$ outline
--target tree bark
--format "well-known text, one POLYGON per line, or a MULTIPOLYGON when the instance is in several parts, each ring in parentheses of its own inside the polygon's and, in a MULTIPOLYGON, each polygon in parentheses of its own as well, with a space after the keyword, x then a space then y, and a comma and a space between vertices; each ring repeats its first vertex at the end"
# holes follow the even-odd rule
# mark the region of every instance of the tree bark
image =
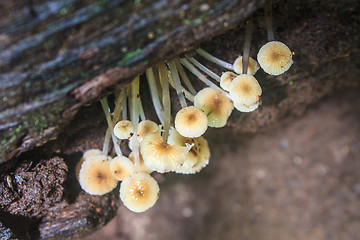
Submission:
MULTIPOLYGON (((242 52, 244 33, 243 22, 250 16, 254 17, 255 28, 250 56, 255 57, 258 49, 266 42, 266 34, 263 24, 263 1, 173 1, 173 5, 165 1, 141 1, 137 5, 129 1, 94 1, 85 7, 81 1, 70 0, 52 5, 48 2, 34 2, 33 6, 21 7, 6 2, 2 7, 7 14, 0 16, 0 119, 2 171, 0 181, 1 191, 8 194, 1 203, 0 226, 4 239, 17 238, 58 239, 80 237, 93 231, 105 224, 115 215, 119 202, 117 190, 102 197, 90 196, 80 191, 74 176, 73 166, 80 157, 79 149, 84 150, 102 142, 93 140, 90 144, 69 141, 80 132, 87 132, 99 117, 93 117, 86 110, 78 112, 84 104, 89 103, 130 82, 134 76, 156 63, 168 60, 199 46, 216 56, 231 62, 242 52), (48 175, 62 180, 65 186, 60 200, 58 195, 51 196, 32 211, 27 208, 11 208, 22 200, 17 195, 21 189, 16 177, 18 172, 37 174, 46 170, 48 175), (45 157, 58 161, 63 172, 41 167, 43 162, 38 160, 45 157), (18 216, 29 226, 22 232, 15 226, 18 216), (204 12, 200 6, 206 3, 210 7, 204 12), (28 169, 23 166, 24 162, 33 162, 28 169)), ((338 89, 346 87, 359 87, 360 61, 359 43, 360 39, 360 4, 356 1, 325 1, 321 2, 292 0, 279 2, 274 5, 275 38, 287 44, 294 53, 294 64, 289 72, 277 77, 268 76, 261 72, 256 75, 263 89, 263 105, 251 114, 234 113, 225 130, 218 130, 216 134, 234 134, 248 132, 256 132, 292 115, 301 115, 310 104, 314 104, 327 94, 335 94, 338 89)), ((99 108, 92 104, 90 112, 100 114, 99 108)), ((100 129, 95 136, 100 140, 105 129, 100 129)), ((210 133, 209 140, 216 141, 216 135, 210 133)), ((42 179, 34 177, 32 181, 35 185, 42 179)), ((222 73, 218 67, 215 72, 222 73)), ((194 84, 198 84, 193 76, 194 84)))

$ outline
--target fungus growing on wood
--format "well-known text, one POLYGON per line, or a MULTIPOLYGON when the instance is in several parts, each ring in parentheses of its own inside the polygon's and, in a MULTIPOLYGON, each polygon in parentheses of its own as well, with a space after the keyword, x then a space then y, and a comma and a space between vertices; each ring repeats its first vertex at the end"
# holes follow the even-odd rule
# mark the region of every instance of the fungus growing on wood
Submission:
POLYGON ((102 195, 107 193, 113 190, 117 185, 118 181, 113 176, 110 171, 110 166, 109 168, 111 158, 105 155, 95 155, 85 160, 81 166, 79 176, 79 182, 82 189, 86 192, 92 195, 102 195))
POLYGON ((230 90, 229 92, 230 96, 234 103, 235 108, 236 108, 240 111, 241 110, 236 107, 238 106, 243 106, 241 105, 250 106, 260 101, 260 97, 262 93, 262 90, 258 82, 255 77, 251 76, 253 75, 242 74, 234 79, 230 85, 230 90))
MULTIPOLYGON (((260 68, 257 62, 253 58, 249 57, 248 67, 247 72, 247 74, 251 75, 255 75, 255 74, 259 69, 260 68)), ((233 65, 234 69, 234 71, 238 74, 243 74, 243 60, 242 62, 243 57, 241 56, 239 56, 235 61, 233 65)))
POLYGON ((135 130, 135 126, 134 125, 131 121, 127 120, 120 120, 114 127, 114 135, 119 139, 129 139, 133 134, 135 130))
POLYGON ((141 143, 140 150, 146 166, 155 171, 162 173, 174 171, 185 162, 186 157, 189 150, 185 147, 178 146, 176 145, 172 145, 164 141, 159 132, 151 133, 146 135, 141 143))
POLYGON ((132 161, 128 160, 130 159, 124 156, 117 156, 110 161, 110 165, 109 165, 111 173, 113 176, 115 178, 120 181, 121 181, 135 172, 135 167, 132 161))
POLYGON ((175 120, 175 127, 180 134, 185 137, 198 137, 205 133, 207 129, 208 125, 208 119, 205 113, 201 110, 200 109, 193 106, 189 106, 180 110, 176 115, 175 120))
POLYGON ((134 212, 143 212, 154 206, 159 196, 159 192, 160 190, 158 185, 155 179, 148 174, 139 172, 133 174, 122 181, 120 188, 120 197, 126 207, 130 210, 134 212))
POLYGON ((211 88, 205 88, 198 92, 194 99, 194 106, 202 110, 206 115, 208 119, 208 126, 217 128, 224 127, 234 107, 233 103, 230 99, 218 92, 211 88))
POLYGON ((285 72, 290 68, 293 63, 292 57, 292 53, 288 47, 284 43, 276 41, 272 41, 267 43, 261 47, 258 53, 257 58, 262 69, 267 73, 271 75, 279 75, 285 72))

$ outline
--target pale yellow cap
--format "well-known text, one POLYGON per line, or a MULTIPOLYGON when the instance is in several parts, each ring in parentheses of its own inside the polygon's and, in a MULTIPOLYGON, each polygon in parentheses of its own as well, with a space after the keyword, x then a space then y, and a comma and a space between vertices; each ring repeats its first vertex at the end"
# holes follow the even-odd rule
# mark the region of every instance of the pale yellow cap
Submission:
POLYGON ((194 106, 200 109, 204 112, 208 119, 208 126, 217 128, 224 127, 234 107, 233 102, 227 97, 212 88, 208 87, 203 89, 196 94, 194 98, 194 106))
POLYGON ((133 134, 135 130, 134 124, 131 121, 127 120, 120 120, 114 127, 114 135, 119 139, 129 139, 133 134))
POLYGON ((238 75, 232 72, 228 71, 229 72, 225 72, 221 75, 220 80, 220 87, 227 91, 229 91, 229 87, 234 78, 236 78, 238 75))
POLYGON ((260 104, 260 102, 257 102, 252 105, 248 105, 250 106, 239 104, 235 104, 235 108, 239 111, 242 112, 251 112, 257 109, 260 104))
POLYGON ((118 180, 113 177, 110 171, 109 163, 111 158, 107 156, 103 155, 96 155, 86 159, 81 166, 79 176, 79 182, 82 189, 86 192, 92 195, 102 195, 107 193, 113 190, 117 186, 118 180))
POLYGON ((291 50, 287 47, 284 43, 276 41, 272 41, 267 43, 261 47, 257 55, 257 59, 262 69, 267 73, 271 75, 279 75, 285 72, 290 68, 293 63, 291 50))
MULTIPOLYGON (((249 57, 249 60, 247 74, 251 75, 255 75, 255 74, 259 69, 260 68, 258 63, 253 58, 249 57)), ((235 61, 233 65, 234 71, 238 74, 243 74, 242 65, 243 65, 242 60, 242 55, 235 60, 235 61)))
MULTIPOLYGON (((140 165, 135 167, 135 171, 136 171, 144 172, 149 174, 154 171, 152 170, 146 166, 142 157, 140 150, 139 151, 139 155, 140 165)), ((128 157, 133 164, 135 165, 135 159, 134 152, 131 152, 128 157)))
POLYGON ((251 75, 246 74, 242 74, 235 78, 231 84, 229 93, 230 97, 233 101, 235 106, 238 105, 244 105, 249 106, 254 104, 255 103, 259 102, 260 97, 262 93, 262 91, 261 87, 255 77, 251 75))
POLYGON ((120 181, 124 180, 125 178, 129 176, 135 172, 135 167, 134 165, 127 157, 123 156, 117 156, 110 161, 110 170, 114 178, 115 178, 120 181))
POLYGON ((78 181, 79 179, 79 174, 82 163, 88 158, 92 156, 98 155, 102 155, 102 151, 99 149, 89 149, 91 150, 87 150, 83 155, 77 164, 76 163, 75 170, 75 175, 77 179, 78 181))
POLYGON ((126 207, 130 210, 134 212, 143 212, 154 206, 159 196, 160 189, 156 180, 146 173, 139 172, 131 175, 123 180, 120 187, 120 197, 126 207))
POLYGON ((138 125, 136 133, 139 141, 140 143, 142 140, 147 134, 159 131, 159 127, 158 124, 153 121, 149 120, 142 120, 138 125))
POLYGON ((191 137, 189 138, 197 137, 202 136, 200 135, 204 134, 207 129, 208 125, 208 119, 205 113, 201 110, 193 106, 189 106, 180 110, 176 115, 175 120, 175 127, 180 134, 185 137, 191 137))
POLYGON ((208 165, 210 158, 210 149, 207 141, 204 137, 200 137, 195 139, 195 143, 194 147, 190 150, 189 155, 192 154, 197 157, 197 162, 192 167, 186 166, 188 165, 183 165, 175 171, 176 173, 187 174, 194 174, 200 171, 205 167, 208 165))
POLYGON ((175 171, 179 166, 183 164, 186 159, 187 154, 189 150, 185 147, 174 145, 164 142, 159 132, 151 133, 146 135, 141 143, 140 148, 143 159, 146 166, 155 171, 162 173, 166 172, 175 171))

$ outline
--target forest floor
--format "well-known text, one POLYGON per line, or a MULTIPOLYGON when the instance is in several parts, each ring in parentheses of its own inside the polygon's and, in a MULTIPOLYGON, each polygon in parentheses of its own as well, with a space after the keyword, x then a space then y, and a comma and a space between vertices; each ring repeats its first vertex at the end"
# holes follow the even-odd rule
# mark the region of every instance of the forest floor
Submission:
MULTIPOLYGON (((153 208, 142 214, 133 213, 121 205, 116 217, 103 228, 85 239, 89 240, 126 239, 132 240, 143 239, 166 239, 179 240, 202 239, 301 240, 351 240, 360 239, 360 106, 359 89, 344 91, 335 96, 325 98, 308 109, 305 115, 300 118, 291 117, 267 130, 254 135, 233 136, 226 134, 209 134, 215 139, 208 139, 212 152, 210 165, 197 175, 181 175, 171 174, 154 176, 160 183, 160 198, 153 208)), ((210 131, 222 131, 217 129, 210 131)))

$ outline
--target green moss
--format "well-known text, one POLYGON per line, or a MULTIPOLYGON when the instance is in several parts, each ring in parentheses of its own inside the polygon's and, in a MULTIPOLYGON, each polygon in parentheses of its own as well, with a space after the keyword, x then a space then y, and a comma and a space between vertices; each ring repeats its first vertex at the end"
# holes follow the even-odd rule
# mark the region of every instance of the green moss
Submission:
POLYGON ((119 63, 119 65, 123 65, 131 59, 137 56, 141 53, 141 49, 139 48, 136 49, 136 50, 129 52, 126 54, 125 55, 119 63))

